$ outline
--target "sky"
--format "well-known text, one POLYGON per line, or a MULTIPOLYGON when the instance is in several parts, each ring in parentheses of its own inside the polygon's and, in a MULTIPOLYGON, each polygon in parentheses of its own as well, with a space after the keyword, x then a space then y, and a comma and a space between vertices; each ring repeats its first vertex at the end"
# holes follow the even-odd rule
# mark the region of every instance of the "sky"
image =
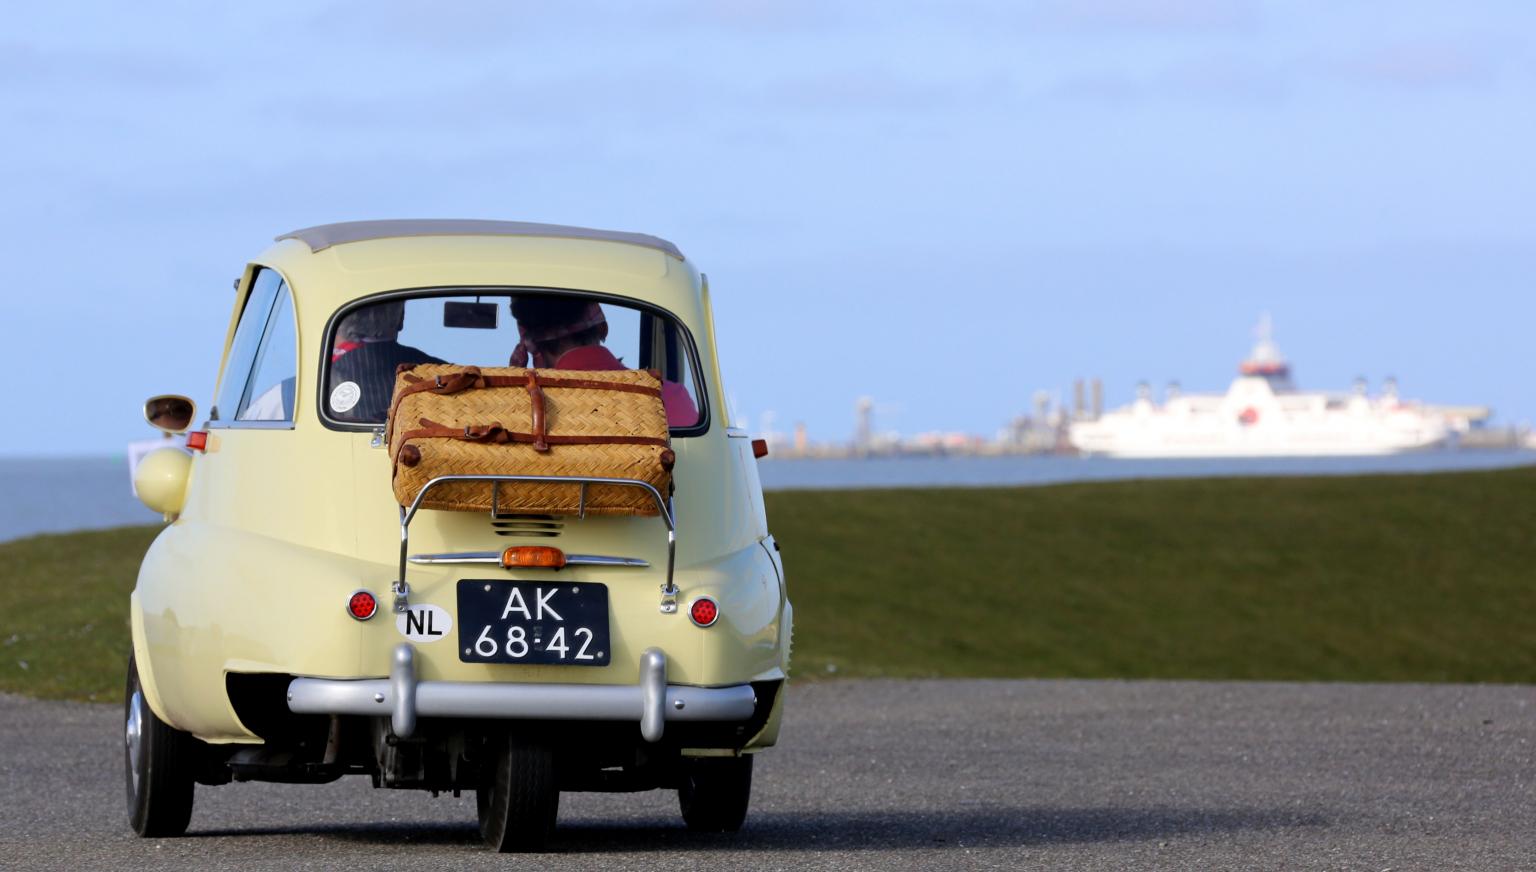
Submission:
POLYGON ((842 4, 778 2, 538 3, 473 2, 63 3, 14 6, 0 35, 1 340, 14 377, 31 380, 0 432, 0 455, 111 454, 151 432, 138 411, 145 396, 180 391, 208 408, 237 273, 279 233, 324 222, 385 217, 506 218, 648 232, 675 241, 711 279, 727 390, 752 430, 805 423, 813 440, 851 439, 857 398, 873 397, 879 431, 996 433, 1043 389, 1069 399, 1073 379, 1101 377, 1111 406, 1130 401, 1138 381, 1223 391, 1266 311, 1302 388, 1338 389, 1395 376, 1407 398, 1492 405, 1498 423, 1536 422, 1530 339, 1536 319, 1536 6, 1520 2, 1109 0, 842 4))

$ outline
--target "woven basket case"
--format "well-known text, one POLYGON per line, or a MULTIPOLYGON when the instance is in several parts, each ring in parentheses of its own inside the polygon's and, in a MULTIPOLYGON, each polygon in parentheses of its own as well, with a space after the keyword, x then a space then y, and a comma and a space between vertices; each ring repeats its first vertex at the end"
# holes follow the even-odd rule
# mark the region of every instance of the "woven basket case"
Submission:
MULTIPOLYGON (((664 498, 670 495, 672 459, 666 413, 660 395, 661 380, 654 371, 586 371, 422 364, 402 366, 397 374, 387 429, 395 498, 403 507, 411 504, 428 481, 442 475, 544 475, 634 479, 651 484, 664 498), (534 413, 542 405, 541 419, 534 413)), ((454 482, 435 486, 421 503, 423 509, 489 511, 494 507, 499 513, 573 515, 581 508, 581 487, 578 483, 454 482)), ((593 484, 586 487, 584 512, 599 515, 656 515, 658 509, 650 492, 634 487, 593 484)))

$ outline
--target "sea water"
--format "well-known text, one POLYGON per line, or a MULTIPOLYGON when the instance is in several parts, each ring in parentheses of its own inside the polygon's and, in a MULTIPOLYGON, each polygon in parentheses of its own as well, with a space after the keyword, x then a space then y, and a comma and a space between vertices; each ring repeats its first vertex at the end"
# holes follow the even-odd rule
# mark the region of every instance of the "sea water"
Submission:
POLYGON ((37 533, 155 523, 161 520, 161 515, 148 509, 133 496, 127 459, 123 457, 88 457, 84 458, 0 458, 0 540, 12 539, 37 533))

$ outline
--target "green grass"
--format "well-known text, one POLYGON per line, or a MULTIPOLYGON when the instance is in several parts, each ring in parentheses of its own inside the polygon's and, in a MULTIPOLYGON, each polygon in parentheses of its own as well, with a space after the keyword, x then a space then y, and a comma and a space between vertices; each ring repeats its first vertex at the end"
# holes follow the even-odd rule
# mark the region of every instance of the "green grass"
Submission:
POLYGON ((153 526, 37 536, 0 544, 0 674, 0 690, 50 698, 117 700, 121 695, 130 643, 128 601, 142 556, 160 528, 153 526))
MULTIPOLYGON (((1536 682, 1536 468, 1504 471, 1393 477, 1236 479, 1102 483, 1033 488, 771 493, 767 496, 773 530, 781 543, 796 607, 795 672, 802 676, 962 676, 1536 682)), ((128 646, 127 594, 155 527, 35 537, 0 546, 0 690, 48 697, 116 699, 128 646)))
POLYGON ((1534 682, 1536 674, 1536 468, 1416 476, 1143 481, 1019 489, 773 493, 768 500, 773 530, 781 542, 796 610, 796 673, 808 675, 1129 677, 1146 678, 1534 682))

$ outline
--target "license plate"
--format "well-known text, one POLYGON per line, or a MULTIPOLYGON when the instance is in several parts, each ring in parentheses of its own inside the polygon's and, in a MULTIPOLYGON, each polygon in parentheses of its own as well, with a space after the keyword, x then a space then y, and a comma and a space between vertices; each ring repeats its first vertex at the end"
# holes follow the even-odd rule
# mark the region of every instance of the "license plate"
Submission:
POLYGON ((492 580, 459 580, 457 588, 460 661, 482 663, 552 664, 602 666, 610 661, 608 595, 606 585, 586 582, 543 582, 492 580))

